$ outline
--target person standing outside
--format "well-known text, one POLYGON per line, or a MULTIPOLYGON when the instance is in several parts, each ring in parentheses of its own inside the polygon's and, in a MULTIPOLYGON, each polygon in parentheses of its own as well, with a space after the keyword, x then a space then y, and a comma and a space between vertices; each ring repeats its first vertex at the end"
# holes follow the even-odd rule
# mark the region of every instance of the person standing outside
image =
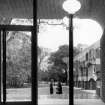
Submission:
POLYGON ((56 90, 57 88, 57 92, 55 93, 59 94, 62 94, 62 86, 60 81, 59 80, 56 90))
POLYGON ((50 94, 53 94, 53 80, 51 80, 50 85, 50 94))

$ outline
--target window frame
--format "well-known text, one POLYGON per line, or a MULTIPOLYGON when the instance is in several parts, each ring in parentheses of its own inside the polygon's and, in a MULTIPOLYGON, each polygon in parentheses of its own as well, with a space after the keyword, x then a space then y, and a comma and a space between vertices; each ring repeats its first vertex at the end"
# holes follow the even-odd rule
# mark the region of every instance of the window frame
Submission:
MULTIPOLYGON (((37 56, 36 58, 37 52, 37 36, 34 29, 34 26, 17 25, 0 25, 0 48, 1 46, 1 34, 2 36, 1 32, 3 32, 3 41, 2 39, 3 45, 3 94, 4 92, 3 97, 3 102, 1 102, 1 94, 0 97, 0 105, 5 105, 3 104, 11 105, 15 105, 13 104, 18 105, 34 105, 34 104, 36 105, 37 103, 37 65, 36 67, 37 63, 37 56), (31 72, 32 80, 31 95, 31 101, 22 101, 16 102, 18 101, 14 102, 16 101, 10 102, 6 102, 6 32, 8 31, 30 31, 31 33, 31 62, 32 60, 31 65, 31 72)), ((0 82, 0 94, 1 92, 1 80, 0 82)), ((1 72, 1 68, 0 71, 0 81, 1 79, 1 74, 2 76, 1 72)), ((1 66, 1 55, 0 57, 0 68, 1 66)), ((0 50, 0 55, 1 53, 1 48, 0 50)))

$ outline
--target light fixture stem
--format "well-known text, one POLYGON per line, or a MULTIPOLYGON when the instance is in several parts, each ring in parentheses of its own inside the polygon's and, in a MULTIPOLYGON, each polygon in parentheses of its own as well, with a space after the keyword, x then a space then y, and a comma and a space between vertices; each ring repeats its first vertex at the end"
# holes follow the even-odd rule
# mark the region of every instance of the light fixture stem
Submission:
POLYGON ((71 98, 72 97, 71 99, 70 97, 70 103, 70 105, 74 105, 73 102, 73 86, 74 86, 73 83, 74 82, 73 77, 73 14, 69 14, 69 55, 70 53, 69 58, 70 58, 69 61, 69 87, 70 91, 69 89, 70 93, 70 96, 71 98))

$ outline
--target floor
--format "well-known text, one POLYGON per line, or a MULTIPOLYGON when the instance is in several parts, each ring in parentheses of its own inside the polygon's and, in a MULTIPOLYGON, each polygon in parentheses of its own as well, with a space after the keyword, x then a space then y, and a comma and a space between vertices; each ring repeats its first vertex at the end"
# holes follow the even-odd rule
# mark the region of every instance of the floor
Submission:
MULTIPOLYGON (((38 105, 69 105, 69 87, 67 86, 63 86, 63 94, 60 95, 56 94, 56 87, 54 87, 54 93, 55 94, 51 95, 50 96, 49 87, 42 87, 38 88, 38 105)), ((95 90, 85 90, 78 88, 74 88, 74 105, 105 105, 105 103, 102 102, 100 98, 100 97, 97 96, 95 90)), ((14 88, 16 89, 7 89, 7 101, 31 101, 31 90, 30 88, 26 88, 18 89, 14 88)))

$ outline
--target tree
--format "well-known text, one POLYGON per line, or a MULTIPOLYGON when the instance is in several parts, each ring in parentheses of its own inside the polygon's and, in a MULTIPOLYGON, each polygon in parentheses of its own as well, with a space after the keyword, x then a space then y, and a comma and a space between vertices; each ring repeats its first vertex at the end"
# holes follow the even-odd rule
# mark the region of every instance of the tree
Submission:
POLYGON ((43 63, 45 62, 45 58, 48 57, 49 53, 48 49, 44 48, 38 47, 38 68, 39 70, 43 70, 42 67, 43 63))
POLYGON ((13 36, 11 38, 11 40, 8 40, 7 47, 6 57, 7 59, 6 58, 7 75, 6 73, 7 77, 7 85, 10 86, 15 87, 19 87, 23 86, 24 82, 31 82, 31 37, 25 34, 26 33, 17 32, 13 32, 8 34, 13 34, 9 36, 13 36))
MULTIPOLYGON (((6 80, 7 86, 9 85, 11 87, 19 87, 23 86, 24 82, 28 82, 31 83, 31 34, 30 36, 27 32, 19 31, 8 31, 6 35, 6 67, 7 69, 6 74, 7 82, 6 80)), ((33 20, 31 19, 10 19, 6 20, 4 17, 2 25, 3 24, 21 24, 19 25, 24 24, 32 24, 33 22, 33 20)))
POLYGON ((64 82, 68 82, 66 81, 67 79, 66 80, 67 76, 67 64, 63 62, 63 58, 65 57, 69 57, 69 46, 67 45, 64 45, 60 46, 58 50, 56 52, 52 53, 49 59, 49 63, 53 63, 53 64, 49 71, 50 76, 53 75, 52 77, 54 77, 56 73, 57 77, 56 75, 57 79, 59 79, 64 82))
POLYGON ((80 53, 80 50, 78 48, 74 47, 73 50, 73 55, 74 57, 80 53))
POLYGON ((48 61, 49 53, 49 49, 44 48, 40 47, 37 48, 38 50, 37 49, 38 53, 38 80, 41 81, 48 81, 48 70, 47 72, 48 68, 48 61))

